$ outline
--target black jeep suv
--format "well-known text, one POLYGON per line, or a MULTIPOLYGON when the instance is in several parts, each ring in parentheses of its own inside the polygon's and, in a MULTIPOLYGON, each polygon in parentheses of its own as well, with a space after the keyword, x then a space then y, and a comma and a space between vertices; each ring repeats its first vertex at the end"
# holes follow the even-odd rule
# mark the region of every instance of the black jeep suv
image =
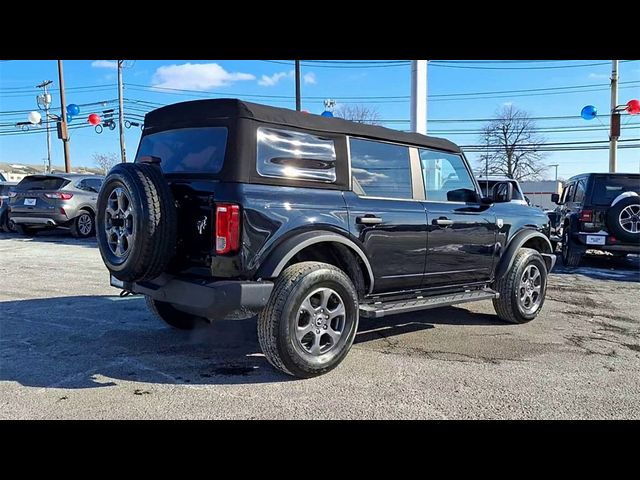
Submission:
POLYGON ((562 245, 562 257, 565 265, 572 267, 578 266, 587 250, 600 250, 609 252, 617 256, 624 256, 629 253, 640 253, 640 174, 612 173, 588 173, 572 177, 566 182, 561 196, 557 194, 552 194, 552 200, 560 206, 558 224, 562 245))
POLYGON ((269 363, 288 374, 306 378, 329 371, 345 358, 354 340, 360 316, 376 317, 491 298, 500 319, 520 324, 536 317, 544 303, 547 275, 555 261, 548 238, 548 217, 540 210, 509 202, 513 193, 509 182, 494 190, 496 198, 484 198, 460 147, 446 140, 228 99, 183 102, 148 112, 134 164, 117 164, 106 178, 98 198, 97 233, 101 255, 111 274, 111 284, 124 290, 145 295, 150 311, 175 328, 190 329, 211 319, 257 315, 258 340, 269 363))

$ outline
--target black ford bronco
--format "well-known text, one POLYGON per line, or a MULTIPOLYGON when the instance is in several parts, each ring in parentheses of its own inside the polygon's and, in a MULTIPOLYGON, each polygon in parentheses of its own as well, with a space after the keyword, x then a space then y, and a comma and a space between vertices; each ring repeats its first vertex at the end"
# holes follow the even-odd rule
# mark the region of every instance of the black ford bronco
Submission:
POLYGON ((640 254, 640 174, 624 173, 587 173, 572 177, 565 183, 562 195, 552 194, 552 200, 560 206, 558 224, 562 245, 562 256, 565 266, 578 267, 587 250, 596 250, 605 251, 619 257, 625 256, 630 253, 640 254))
POLYGON ((547 274, 556 262, 548 238, 549 220, 541 210, 510 202, 513 192, 509 181, 493 189, 494 198, 484 198, 460 148, 447 140, 229 99, 183 102, 148 112, 134 164, 115 165, 104 182, 98 198, 97 233, 101 255, 110 272, 112 286, 144 295, 152 312, 174 328, 192 329, 213 319, 256 315, 259 342, 268 362, 285 373, 308 378, 331 370, 345 358, 354 340, 360 316, 373 318, 491 298, 501 320, 520 324, 534 319, 544 304, 547 274))

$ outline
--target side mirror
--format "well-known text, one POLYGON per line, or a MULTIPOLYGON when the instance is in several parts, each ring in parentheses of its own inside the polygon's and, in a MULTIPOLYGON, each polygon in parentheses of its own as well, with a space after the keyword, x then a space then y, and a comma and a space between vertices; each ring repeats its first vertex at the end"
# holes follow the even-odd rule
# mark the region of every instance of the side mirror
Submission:
POLYGON ((511 182, 501 182, 494 185, 493 190, 493 199, 495 203, 507 203, 512 201, 513 197, 513 186, 511 182))
POLYGON ((551 194, 551 201, 556 204, 559 204, 560 202, 560 195, 556 193, 552 193, 554 194, 551 194))

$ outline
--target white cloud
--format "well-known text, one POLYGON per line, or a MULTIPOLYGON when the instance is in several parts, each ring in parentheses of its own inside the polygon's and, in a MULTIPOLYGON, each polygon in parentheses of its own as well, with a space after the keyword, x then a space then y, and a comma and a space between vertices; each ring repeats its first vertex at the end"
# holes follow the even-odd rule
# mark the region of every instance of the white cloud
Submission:
POLYGON ((91 63, 92 67, 96 68, 117 69, 117 61, 109 60, 96 60, 91 63))
MULTIPOLYGON (((274 86, 278 84, 281 80, 293 80, 295 77, 295 70, 291 70, 287 72, 278 72, 271 75, 262 75, 260 79, 258 80, 258 84, 262 86, 274 86)), ((303 75, 302 79, 304 83, 309 85, 318 83, 314 72, 309 72, 303 75)))
POLYGON ((197 64, 187 63, 179 65, 167 65, 157 68, 152 78, 152 83, 154 87, 195 90, 204 91, 211 88, 231 85, 233 83, 239 81, 254 80, 255 76, 251 74, 235 72, 228 72, 222 67, 216 63, 202 64, 197 64))
POLYGON ((509 107, 513 106, 513 102, 505 102, 501 104, 503 105, 501 106, 505 107, 509 107))
POLYGON ((294 79, 295 72, 292 70, 288 72, 279 72, 269 76, 263 74, 261 78, 258 82, 259 85, 264 86, 274 86, 278 84, 282 80, 286 78, 294 79))
POLYGON ((303 80, 305 84, 316 84, 317 82, 316 76, 314 72, 308 72, 310 73, 306 73, 303 77, 303 80))
POLYGON ((609 75, 607 74, 590 73, 588 76, 589 79, 599 79, 597 80, 604 79, 609 79, 609 75))

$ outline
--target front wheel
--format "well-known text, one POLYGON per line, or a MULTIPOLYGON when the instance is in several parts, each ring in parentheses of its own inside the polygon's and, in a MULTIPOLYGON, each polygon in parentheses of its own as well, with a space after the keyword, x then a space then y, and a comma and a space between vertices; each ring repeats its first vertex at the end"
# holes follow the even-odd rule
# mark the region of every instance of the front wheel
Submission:
POLYGON ((260 345, 266 358, 273 366, 287 374, 301 378, 308 378, 320 375, 333 369, 345 358, 353 343, 357 330, 359 316, 357 292, 350 278, 341 270, 331 265, 318 262, 303 262, 288 267, 277 279, 272 293, 267 305, 260 314, 258 320, 258 336, 260 345))
POLYGON ((523 248, 518 251, 511 267, 503 277, 496 282, 495 289, 499 294, 499 298, 493 300, 493 305, 500 319, 510 323, 522 324, 533 320, 539 313, 545 300, 547 279, 547 269, 543 258, 535 249, 523 248))

